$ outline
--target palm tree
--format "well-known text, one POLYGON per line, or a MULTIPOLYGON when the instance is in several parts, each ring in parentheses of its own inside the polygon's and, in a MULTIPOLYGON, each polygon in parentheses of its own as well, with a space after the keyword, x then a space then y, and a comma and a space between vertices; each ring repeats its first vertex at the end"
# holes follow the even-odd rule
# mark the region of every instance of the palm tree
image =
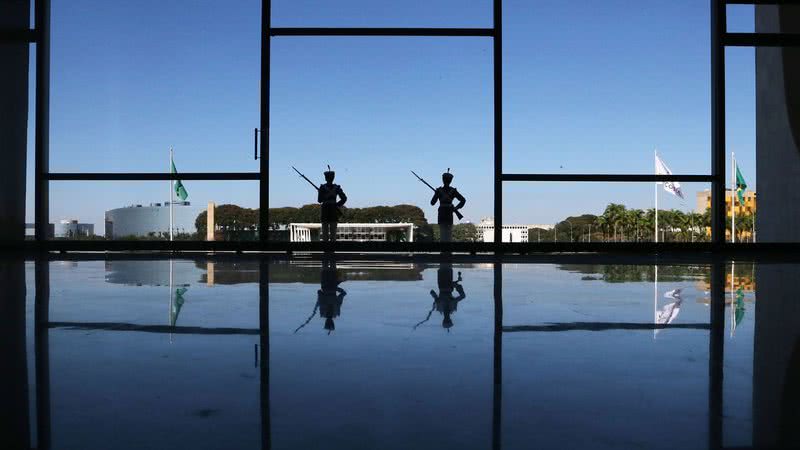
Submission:
POLYGON ((687 215, 689 219, 690 223, 691 231, 691 235, 690 239, 693 241, 698 240, 705 240, 705 229, 703 225, 703 221, 704 219, 702 214, 695 212, 689 212, 687 215))
POLYGON ((625 206, 620 204, 610 203, 606 208, 603 214, 607 219, 609 223, 609 226, 613 227, 614 231, 614 241, 617 241, 617 230, 622 224, 623 217, 626 210, 625 206))
POLYGON ((736 217, 737 242, 744 239, 744 236, 748 236, 749 239, 752 239, 753 219, 753 214, 745 214, 736 217))
POLYGON ((644 217, 645 236, 652 236, 647 241, 652 241, 654 236, 653 232, 655 225, 655 210, 651 208, 646 211, 644 217))
POLYGON ((658 212, 659 214, 659 231, 663 237, 663 239, 658 239, 667 242, 670 238, 668 231, 670 231, 674 228, 675 224, 674 218, 674 214, 673 210, 662 210, 658 212))
POLYGON ((688 242, 691 238, 692 230, 692 218, 690 215, 691 213, 687 214, 682 211, 676 211, 675 214, 676 222, 680 229, 680 234, 682 237, 684 242, 688 242))
POLYGON ((639 209, 634 209, 629 211, 630 220, 633 222, 634 238, 637 242, 641 240, 641 232, 645 214, 643 210, 639 209))
POLYGON ((601 230, 603 237, 603 241, 606 241, 606 232, 608 225, 608 221, 606 217, 606 216, 601 214, 595 218, 595 226, 599 229, 601 230))

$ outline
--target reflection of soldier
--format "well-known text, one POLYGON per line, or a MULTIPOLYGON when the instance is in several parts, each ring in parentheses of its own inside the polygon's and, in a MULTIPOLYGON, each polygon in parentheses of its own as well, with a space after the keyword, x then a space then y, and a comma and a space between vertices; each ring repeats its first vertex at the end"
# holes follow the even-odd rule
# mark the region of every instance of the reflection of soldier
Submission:
POLYGON ((453 214, 465 206, 466 200, 454 187, 450 186, 454 175, 450 173, 448 167, 448 171, 442 175, 443 185, 435 190, 434 194, 431 200, 431 205, 435 205, 437 201, 439 202, 438 215, 438 222, 440 229, 440 242, 449 242, 452 240, 453 214), (460 202, 456 206, 452 205, 455 198, 460 202))
POLYGON ((326 183, 321 185, 318 190, 318 201, 321 205, 321 239, 324 241, 336 241, 337 228, 340 209, 346 202, 347 198, 341 187, 333 183, 335 176, 335 172, 328 167, 329 170, 324 172, 326 183))
POLYGON ((325 319, 324 329, 329 331, 329 333, 335 329, 335 324, 333 319, 340 315, 342 303, 346 293, 339 285, 342 281, 339 281, 335 260, 326 260, 322 262, 320 288, 317 292, 317 301, 314 309, 311 315, 302 325, 295 330, 295 333, 308 324, 319 311, 319 316, 325 319))
POLYGON ((433 297, 434 302, 428 316, 422 321, 415 325, 415 329, 430 319, 431 314, 435 310, 443 315, 442 327, 448 329, 454 325, 450 315, 457 310, 457 304, 461 301, 466 298, 464 290, 460 283, 462 281, 461 272, 458 273, 458 278, 453 281, 453 268, 448 264, 442 264, 437 272, 437 279, 439 292, 438 294, 432 289, 429 294, 433 297), (458 295, 454 297, 454 289, 458 295))

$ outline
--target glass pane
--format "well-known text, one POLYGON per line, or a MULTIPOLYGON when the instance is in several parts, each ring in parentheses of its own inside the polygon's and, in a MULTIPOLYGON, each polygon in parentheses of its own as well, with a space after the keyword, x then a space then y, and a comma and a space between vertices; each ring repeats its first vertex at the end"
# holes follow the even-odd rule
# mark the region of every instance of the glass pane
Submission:
POLYGON ((667 158, 675 174, 710 174, 709 45, 709 5, 705 2, 667 2, 647 0, 632 8, 628 2, 511 2, 504 5, 504 170, 508 173, 654 173, 653 152, 656 148, 667 158))
POLYGON ((57 0, 52 4, 51 125, 51 172, 169 172, 169 148, 174 147, 177 170, 187 172, 212 171, 258 171, 258 162, 253 160, 253 129, 259 126, 260 29, 260 0, 172 2, 146 1, 121 3, 92 0, 69 1, 57 0))
MULTIPOLYGON (((756 209, 757 197, 756 112, 755 54, 754 48, 727 48, 726 54, 726 150, 726 214, 727 222, 731 222, 731 188, 736 192, 735 198, 736 210, 734 219, 736 224, 736 242, 750 243, 757 239, 756 209), (734 161, 742 178, 735 182, 732 168, 734 161), (741 198, 737 186, 741 187, 741 198)), ((730 242, 730 231, 726 239, 730 242)), ((730 229, 731 223, 725 225, 730 229)))
POLYGON ((677 183, 683 199, 665 189, 664 184, 644 183, 588 183, 506 182, 504 193, 504 222, 503 241, 508 242, 567 241, 582 242, 644 242, 653 241, 656 227, 654 209, 657 195, 658 199, 658 218, 659 242, 689 242, 708 241, 710 237, 709 213, 710 203, 710 183, 677 183))
MULTIPOLYGON (((346 206, 350 208, 409 205, 425 217, 417 225, 438 223, 437 206, 430 206, 431 190, 412 175, 412 169, 433 186, 441 186, 443 173, 449 169, 456 175, 452 183, 467 199, 463 222, 475 223, 492 211, 492 126, 491 41, 445 38, 421 38, 403 39, 309 38, 275 41, 273 51, 270 203, 272 207, 299 207, 317 202, 317 192, 291 168, 296 167, 316 185, 324 183, 323 174, 329 164, 336 173, 335 182, 341 185, 348 198, 346 206)), ((375 211, 376 216, 347 214, 340 221, 396 221, 396 217, 375 211)))
POLYGON ((273 0, 272 5, 272 23, 274 27, 314 26, 323 27, 492 27, 492 0, 407 0, 403 1, 383 0, 273 0))
POLYGON ((270 274, 270 349, 271 353, 270 394, 273 448, 489 448, 491 443, 493 301, 491 269, 477 265, 397 264, 390 269, 366 262, 341 262, 338 267, 311 262, 290 261, 287 265, 271 265, 270 269, 283 275, 270 274), (457 278, 465 295, 462 299, 448 288, 457 278), (325 294, 335 284, 346 293, 340 297, 325 294), (331 389, 335 389, 337 401, 329 402, 331 389), (301 279, 290 274, 309 273, 301 279), (325 372, 325 381, 321 383, 318 374, 325 372))
POLYGON ((724 382, 723 413, 723 443, 726 448, 753 446, 753 425, 754 349, 757 297, 757 270, 773 271, 765 265, 757 269, 755 263, 738 261, 726 268, 725 296, 726 311, 725 318, 724 382))
POLYGON ((52 435, 53 448, 174 448, 188 445, 193 448, 261 448, 260 369, 253 350, 259 342, 258 317, 259 300, 257 284, 209 286, 200 276, 206 272, 206 264, 192 261, 61 261, 50 264, 49 385, 50 423, 42 423, 52 435))
POLYGON ((751 33, 755 31, 755 5, 727 5, 727 32, 751 33))
POLYGON ((659 282, 654 286, 656 269, 652 266, 595 265, 522 265, 503 267, 504 318, 503 349, 503 411, 502 416, 503 446, 511 448, 593 448, 600 442, 609 447, 674 448, 704 448, 708 442, 709 309, 701 302, 706 296, 700 282, 708 273, 708 267, 658 266, 659 282), (602 419, 613 409, 613 419, 602 419), (655 329, 662 324, 670 328, 655 329))
POLYGON ((110 181, 92 182, 63 181, 50 183, 50 203, 51 235, 56 239, 169 240, 170 214, 173 222, 173 238, 180 240, 206 240, 208 236, 207 221, 209 202, 214 204, 215 229, 214 234, 216 240, 257 240, 258 181, 182 181, 187 198, 183 201, 175 194, 171 200, 169 182, 114 182, 110 181))

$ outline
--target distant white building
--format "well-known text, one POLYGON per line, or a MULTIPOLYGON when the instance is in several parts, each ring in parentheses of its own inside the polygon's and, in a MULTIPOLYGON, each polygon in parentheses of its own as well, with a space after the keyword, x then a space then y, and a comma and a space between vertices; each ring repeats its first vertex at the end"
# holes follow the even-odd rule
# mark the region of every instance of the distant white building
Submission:
MULTIPOLYGON (((376 241, 387 241, 387 234, 393 231, 399 231, 404 233, 403 237, 406 242, 413 242, 414 234, 414 225, 411 223, 339 223, 337 229, 337 241, 355 241, 359 242, 376 241)), ((291 223, 288 227, 290 242, 310 242, 312 239, 312 231, 317 236, 321 228, 321 223, 291 223)))
MULTIPOLYGON (((502 242, 529 242, 528 230, 532 228, 539 228, 549 230, 553 228, 553 225, 533 224, 504 224, 502 228, 502 242)), ((480 223, 476 227, 478 231, 482 236, 484 242, 494 242, 494 232, 495 228, 493 218, 482 218, 480 223)))
POLYGON ((71 220, 62 220, 54 224, 54 228, 53 233, 55 238, 73 238, 94 236, 94 224, 81 223, 77 220, 71 220))
MULTIPOLYGON (((169 235, 170 213, 170 206, 168 201, 163 203, 152 203, 146 206, 140 205, 134 205, 110 210, 105 212, 105 235, 107 239, 116 239, 129 236, 144 237, 161 237, 169 235)), ((188 201, 174 203, 173 231, 178 234, 190 234, 196 232, 195 221, 202 208, 192 207, 188 201)))

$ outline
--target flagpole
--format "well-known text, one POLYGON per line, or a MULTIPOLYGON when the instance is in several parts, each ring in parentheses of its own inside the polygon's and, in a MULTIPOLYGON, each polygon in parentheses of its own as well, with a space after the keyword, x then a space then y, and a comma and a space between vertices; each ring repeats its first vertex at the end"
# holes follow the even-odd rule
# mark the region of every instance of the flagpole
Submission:
POLYGON ((735 297, 735 293, 734 289, 735 289, 734 283, 735 273, 735 261, 731 260, 731 294, 730 298, 731 318, 731 338, 735 330, 735 308, 734 303, 735 297))
MULTIPOLYGON (((657 306, 658 286, 657 288, 658 280, 658 265, 654 263, 654 325, 658 325, 658 310, 657 306)), ((655 339, 657 334, 657 327, 654 327, 653 339, 655 339)))
MULTIPOLYGON (((173 302, 174 304, 173 295, 173 260, 174 259, 170 258, 169 263, 169 313, 168 317, 170 328, 173 324, 173 302)), ((172 334, 170 331, 169 338, 171 344, 172 341, 172 334)))
POLYGON ((735 155, 733 151, 731 152, 732 158, 732 175, 731 198, 731 243, 735 243, 735 211, 736 201, 736 164, 735 155))
MULTIPOLYGON (((655 182, 654 184, 655 208, 654 210, 655 214, 654 235, 655 237, 653 242, 658 243, 658 182, 655 182)), ((657 148, 654 151, 654 162, 657 166, 657 148)), ((658 170, 656 170, 656 174, 658 174, 658 170)))
MULTIPOLYGON (((174 187, 174 180, 170 179, 169 181, 170 191, 170 209, 169 240, 173 242, 173 231, 174 225, 173 226, 174 217, 173 219, 174 187)), ((170 156, 169 173, 172 174, 173 158, 173 148, 171 145, 170 150, 170 156)))

